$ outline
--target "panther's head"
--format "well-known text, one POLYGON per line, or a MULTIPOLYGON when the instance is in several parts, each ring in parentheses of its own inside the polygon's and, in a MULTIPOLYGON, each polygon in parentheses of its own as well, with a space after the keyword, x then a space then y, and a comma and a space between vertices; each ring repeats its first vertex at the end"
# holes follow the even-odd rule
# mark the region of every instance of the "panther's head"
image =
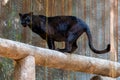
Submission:
POLYGON ((26 27, 31 24, 32 20, 32 18, 33 12, 31 12, 29 13, 23 14, 19 13, 21 24, 24 26, 22 27, 26 27))

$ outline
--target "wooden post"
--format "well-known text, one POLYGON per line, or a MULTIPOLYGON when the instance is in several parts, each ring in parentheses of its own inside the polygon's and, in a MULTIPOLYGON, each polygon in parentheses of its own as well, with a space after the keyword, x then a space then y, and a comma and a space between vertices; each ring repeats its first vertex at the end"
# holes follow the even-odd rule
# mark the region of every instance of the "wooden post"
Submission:
POLYGON ((111 43, 110 41, 111 45, 111 60, 113 61, 117 61, 118 59, 118 51, 117 53, 118 49, 118 32, 117 34, 118 30, 117 27, 118 29, 118 0, 110 0, 111 9, 110 12, 110 39, 111 43))
POLYGON ((17 62, 16 67, 15 65, 14 79, 15 80, 35 80, 35 60, 33 56, 29 56, 25 57, 25 58, 18 61, 17 62))
MULTIPOLYGON (((110 0, 110 38, 111 48, 111 52, 110 59, 113 61, 118 61, 118 0, 110 0)), ((113 68, 114 65, 117 65, 115 64, 110 66, 111 68, 111 73, 108 73, 112 75, 110 76, 113 76, 117 74, 113 68)))

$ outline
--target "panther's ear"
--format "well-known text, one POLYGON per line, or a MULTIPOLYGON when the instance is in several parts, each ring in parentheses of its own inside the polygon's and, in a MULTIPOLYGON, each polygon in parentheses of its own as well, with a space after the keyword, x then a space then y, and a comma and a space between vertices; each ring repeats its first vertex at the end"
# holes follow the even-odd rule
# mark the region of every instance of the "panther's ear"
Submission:
POLYGON ((19 14, 20 18, 22 15, 20 12, 19 14))
POLYGON ((33 12, 30 12, 29 15, 33 15, 33 12))

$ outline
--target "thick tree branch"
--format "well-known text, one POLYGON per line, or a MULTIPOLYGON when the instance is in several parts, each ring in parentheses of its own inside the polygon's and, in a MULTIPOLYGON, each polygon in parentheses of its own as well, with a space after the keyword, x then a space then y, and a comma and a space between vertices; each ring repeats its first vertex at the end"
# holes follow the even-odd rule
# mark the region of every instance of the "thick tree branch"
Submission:
POLYGON ((90 57, 83 56, 74 54, 64 54, 60 52, 52 50, 42 48, 38 47, 36 47, 22 43, 14 41, 3 39, 0 38, 0 55, 4 57, 7 57, 12 59, 17 60, 27 57, 28 55, 33 56, 35 57, 35 61, 37 65, 46 66, 54 68, 68 70, 84 72, 88 73, 97 74, 105 76, 113 77, 119 77, 120 75, 120 64, 116 62, 106 60, 90 57), (112 75, 112 70, 114 70, 116 74, 113 76, 112 75))

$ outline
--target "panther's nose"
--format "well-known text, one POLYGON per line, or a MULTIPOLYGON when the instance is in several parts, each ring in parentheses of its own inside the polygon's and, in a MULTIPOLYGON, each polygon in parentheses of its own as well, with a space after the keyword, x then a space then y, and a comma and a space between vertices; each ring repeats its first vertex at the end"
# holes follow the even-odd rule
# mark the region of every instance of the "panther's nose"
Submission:
POLYGON ((26 27, 27 25, 23 20, 21 23, 23 27, 26 27))

